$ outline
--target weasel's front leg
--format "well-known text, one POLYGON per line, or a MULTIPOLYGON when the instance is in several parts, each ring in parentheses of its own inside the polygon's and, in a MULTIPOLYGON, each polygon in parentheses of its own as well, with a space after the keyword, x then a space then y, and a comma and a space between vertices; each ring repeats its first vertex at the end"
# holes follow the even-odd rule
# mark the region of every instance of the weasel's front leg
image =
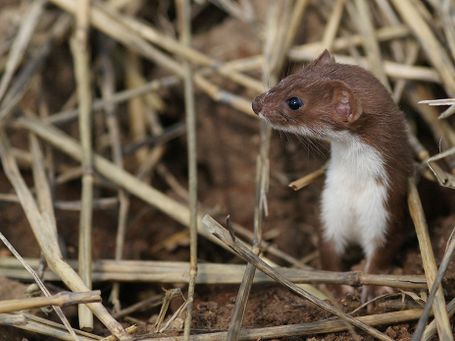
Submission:
MULTIPOLYGON (((346 209, 346 202, 349 195, 343 188, 340 188, 340 183, 330 170, 330 166, 324 190, 322 194, 321 209, 321 228, 319 231, 319 247, 321 266, 322 270, 335 271, 343 271, 342 264, 342 257, 345 251, 348 237, 352 226, 353 218, 351 213, 352 209, 346 209)), ((335 284, 325 286, 338 297, 354 293, 354 287, 347 285, 336 285, 335 284)))
MULTIPOLYGON (((323 235, 319 235, 319 248, 321 267, 323 270, 332 271, 343 271, 342 266, 342 261, 343 251, 337 249, 335 241, 327 239, 323 235)), ((347 285, 326 285, 325 287, 333 293, 337 298, 342 297, 348 294, 354 294, 354 287, 347 285)))
MULTIPOLYGON (((366 255, 366 260, 365 273, 376 274, 383 274, 388 272, 393 261, 402 243, 403 237, 403 233, 389 233, 396 231, 393 228, 388 234, 384 243, 378 245, 366 255)), ((381 295, 393 293, 393 289, 387 286, 367 286, 367 285, 362 288, 361 300, 363 304, 381 295)))

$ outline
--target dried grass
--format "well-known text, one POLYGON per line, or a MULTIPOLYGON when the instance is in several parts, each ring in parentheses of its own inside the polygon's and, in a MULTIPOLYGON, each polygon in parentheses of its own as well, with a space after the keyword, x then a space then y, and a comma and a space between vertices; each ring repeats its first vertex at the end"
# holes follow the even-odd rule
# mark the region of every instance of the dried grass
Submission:
MULTIPOLYGON (((147 2, 53 0, 47 2, 38 0, 26 4, 27 11, 13 38, 0 51, 0 153, 4 172, 16 193, 0 193, 0 201, 20 203, 51 271, 44 271, 44 279, 62 280, 71 291, 88 293, 69 294, 72 303, 75 295, 89 295, 92 281, 115 281, 112 293, 114 315, 99 301, 80 305, 80 328, 91 330, 93 313, 113 335, 102 340, 131 339, 136 327, 124 328, 117 320, 157 300, 146 300, 121 311, 120 282, 189 283, 188 298, 173 318, 187 310, 183 340, 248 340, 260 337, 280 337, 319 334, 348 330, 356 337, 352 325, 380 339, 391 340, 372 326, 420 319, 423 310, 417 309, 354 318, 321 299, 327 297, 311 285, 316 283, 373 284, 404 288, 428 288, 430 296, 415 337, 427 340, 437 331, 440 340, 453 340, 449 323, 454 313, 454 301, 445 304, 442 276, 453 252, 453 240, 438 272, 420 200, 414 181, 410 182, 409 206, 415 225, 426 277, 322 272, 310 268, 263 239, 262 223, 267 211, 270 163, 269 154, 271 130, 260 123, 260 148, 257 159, 256 196, 253 233, 234 223, 228 223, 229 231, 224 230, 208 215, 202 221, 203 211, 198 204, 196 120, 198 108, 194 93, 205 94, 218 104, 226 105, 252 119, 251 96, 276 84, 287 59, 296 62, 312 60, 324 47, 332 51, 338 62, 360 64, 376 75, 391 92, 395 101, 406 103, 416 111, 433 136, 435 147, 442 141, 443 150, 433 155, 418 139, 415 129, 410 129, 409 137, 420 164, 420 175, 451 189, 455 189, 455 133, 451 116, 455 111, 455 98, 435 99, 435 93, 455 96, 455 28, 452 16, 455 6, 452 1, 398 0, 353 0, 321 1, 313 5, 325 22, 318 41, 294 45, 300 27, 311 11, 308 0, 269 1, 267 19, 256 18, 252 1, 212 0, 227 16, 254 25, 264 43, 263 54, 223 62, 194 48, 191 44, 193 11, 199 6, 187 0, 176 0, 177 24, 171 25, 179 38, 151 22, 138 19, 147 2), (122 261, 131 197, 136 197, 190 229, 190 263, 122 261), (242 330, 242 322, 252 283, 276 281, 340 318, 297 325, 242 330), (211 284, 228 283, 240 285, 228 332, 191 335, 192 302, 196 283, 211 284), (74 65, 67 65, 75 74, 76 86, 68 102, 56 113, 48 114, 49 104, 39 101, 31 106, 27 101, 28 91, 38 93, 45 63, 58 42, 71 40, 74 65), (115 261, 92 261, 93 211, 119 204, 115 261), (80 211, 80 253, 78 265, 64 261, 58 242, 60 228, 55 208, 80 211), (161 125, 156 110, 163 104, 159 90, 183 86, 186 123, 171 131, 161 125), (187 133, 189 190, 184 189, 171 170, 162 163, 168 142, 182 133, 185 128, 187 133), (198 234, 246 260, 246 266, 197 262, 197 238, 198 234), (55 186, 80 178, 82 188, 80 202, 61 202, 52 197, 55 186), (132 147, 128 149, 120 129, 118 105, 128 101, 132 147), (125 57, 122 66, 128 80, 126 88, 116 91, 115 57, 120 51, 125 57), (155 173, 160 174, 184 203, 150 185, 149 181, 155 173), (28 150, 11 147, 10 142, 15 134, 25 134, 31 138, 28 150), (149 80, 141 64, 146 61, 152 64, 166 77, 149 80), (105 145, 110 148, 112 162, 101 156, 99 131, 108 133, 105 145), (91 60, 89 34, 95 31, 102 33, 93 44, 102 48, 91 60), (99 198, 96 191, 107 186, 117 189, 116 198, 99 198), (52 149, 62 152, 80 164, 76 167, 66 161, 53 159, 52 149), (277 267, 263 254, 271 255, 297 268, 277 267), (32 170, 33 185, 26 182, 18 166, 32 170), (134 155, 137 173, 131 174, 126 159, 128 153, 134 155), (79 119, 79 135, 67 128, 75 119, 79 119), (101 98, 93 99, 94 83, 100 87, 101 98), (425 327, 432 304, 435 320, 425 327), (92 72, 91 62, 100 66, 101 73, 92 72), (441 114, 434 109, 438 106, 450 106, 441 114), (254 241, 251 246, 239 237, 254 241), (265 23, 264 33, 259 23, 265 23)), ((1 313, 0 323, 64 340, 100 340, 101 336, 71 329, 68 333, 61 325, 24 313, 9 314, 1 313)), ((28 298, 14 302, 0 301, 0 310, 4 312, 50 304, 61 305, 54 298, 28 298)), ((14 260, 0 257, 0 270, 11 278, 30 279, 30 275, 14 260)), ((289 184, 295 191, 309 185, 325 173, 323 167, 289 184)), ((416 117, 409 117, 410 126, 415 128, 416 117)), ((38 267, 38 260, 28 260, 34 267, 38 267)), ((154 335, 152 339, 167 340, 154 335)), ((170 326, 171 318, 162 329, 170 326)))

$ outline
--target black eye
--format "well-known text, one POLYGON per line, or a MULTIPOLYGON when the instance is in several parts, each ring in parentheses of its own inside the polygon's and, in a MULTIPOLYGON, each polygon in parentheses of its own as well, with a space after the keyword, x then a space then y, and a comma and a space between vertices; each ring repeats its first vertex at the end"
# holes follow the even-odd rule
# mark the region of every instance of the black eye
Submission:
POLYGON ((296 110, 303 106, 303 101, 298 97, 292 97, 288 99, 287 102, 288 105, 291 110, 296 110))

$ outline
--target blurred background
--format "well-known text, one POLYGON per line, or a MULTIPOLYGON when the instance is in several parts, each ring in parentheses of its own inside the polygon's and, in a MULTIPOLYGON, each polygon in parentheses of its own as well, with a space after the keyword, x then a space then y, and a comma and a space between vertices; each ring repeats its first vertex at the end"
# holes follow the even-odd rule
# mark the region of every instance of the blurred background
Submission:
MULTIPOLYGON (((188 229, 197 194, 198 208, 224 224, 228 214, 238 237, 252 243, 254 219, 266 211, 261 237, 267 244, 263 255, 285 267, 318 268, 317 236, 319 201, 323 178, 323 167, 330 153, 324 142, 304 140, 288 134, 273 132, 270 139, 251 109, 251 100, 281 78, 297 70, 328 48, 338 62, 362 65, 382 81, 406 115, 418 170, 419 187, 437 261, 442 257, 454 225, 454 152, 455 72, 455 2, 446 0, 294 0, 277 1, 243 0, 151 1, 135 0, 76 1, 72 0, 1 0, 0 5, 0 151, 3 167, 0 176, 0 232, 39 272, 52 294, 66 287, 42 260, 60 254, 73 265, 80 256, 90 264, 93 257, 93 288, 101 290, 104 306, 124 326, 139 325, 139 334, 167 336, 182 335, 185 315, 182 305, 187 294, 190 236, 188 229), (265 157, 265 185, 256 174, 261 147, 265 157), (51 252, 44 250, 44 225, 51 230, 51 252), (197 171, 197 183, 188 189, 188 170, 197 171), (433 171, 426 164, 429 157, 450 151, 434 163, 433 171), (298 188, 296 192, 287 185, 303 176, 298 188), (267 194, 267 206, 256 193, 267 194), (41 216, 47 224, 39 225, 35 217, 41 216), (78 255, 84 242, 85 256, 78 255), (187 146, 194 136, 197 144, 187 146)), ((197 253, 198 262, 231 265, 211 272, 232 275, 219 279, 198 279, 192 311, 192 333, 209 333, 228 329, 243 271, 241 259, 206 238, 207 232, 201 225, 197 253)), ((243 327, 258 328, 316 321, 331 316, 275 283, 253 286, 243 320, 243 327)), ((0 280, 0 300, 30 296, 31 277, 14 258, 6 246, 0 244, 0 280)), ((423 275, 421 255, 416 238, 407 242, 392 273, 396 275, 423 275)), ((409 293, 380 301, 374 313, 421 307, 420 289, 409 289, 409 293)), ((36 330, 12 327, 4 322, 0 329, 2 340, 55 340, 56 336, 40 336, 36 330)), ((408 339, 414 330, 415 320, 380 327, 391 339, 408 339)), ((450 263, 443 285, 448 303, 455 295, 455 265, 450 263)), ((312 336, 311 340, 351 340, 349 331, 312 336)), ((358 294, 341 301, 341 309, 349 312, 360 305, 358 294)), ((77 327, 77 309, 70 307, 63 310, 70 321, 77 327)), ((93 335, 106 335, 109 331, 95 319, 93 335)), ((29 313, 58 321, 54 314, 34 309, 29 313)), ((352 252, 352 270, 360 269, 358 253, 352 252)))

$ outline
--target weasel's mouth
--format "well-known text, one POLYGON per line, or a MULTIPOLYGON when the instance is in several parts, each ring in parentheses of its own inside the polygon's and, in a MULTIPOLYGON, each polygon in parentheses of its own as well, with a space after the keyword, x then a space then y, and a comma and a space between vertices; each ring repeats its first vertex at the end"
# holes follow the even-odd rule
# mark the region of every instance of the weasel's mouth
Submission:
POLYGON ((282 115, 277 115, 276 113, 270 114, 264 114, 262 111, 258 113, 258 117, 262 119, 275 128, 280 129, 283 127, 288 125, 288 120, 284 119, 282 115))
POLYGON ((321 131, 321 129, 316 129, 303 125, 298 122, 293 122, 289 117, 284 115, 277 112, 271 115, 264 115, 262 112, 257 115, 269 124, 275 129, 298 135, 316 139, 325 140, 327 139, 321 131))
POLYGON ((260 119, 264 120, 269 123, 272 124, 272 123, 269 118, 269 115, 264 114, 263 111, 261 111, 257 113, 257 115, 260 119))

